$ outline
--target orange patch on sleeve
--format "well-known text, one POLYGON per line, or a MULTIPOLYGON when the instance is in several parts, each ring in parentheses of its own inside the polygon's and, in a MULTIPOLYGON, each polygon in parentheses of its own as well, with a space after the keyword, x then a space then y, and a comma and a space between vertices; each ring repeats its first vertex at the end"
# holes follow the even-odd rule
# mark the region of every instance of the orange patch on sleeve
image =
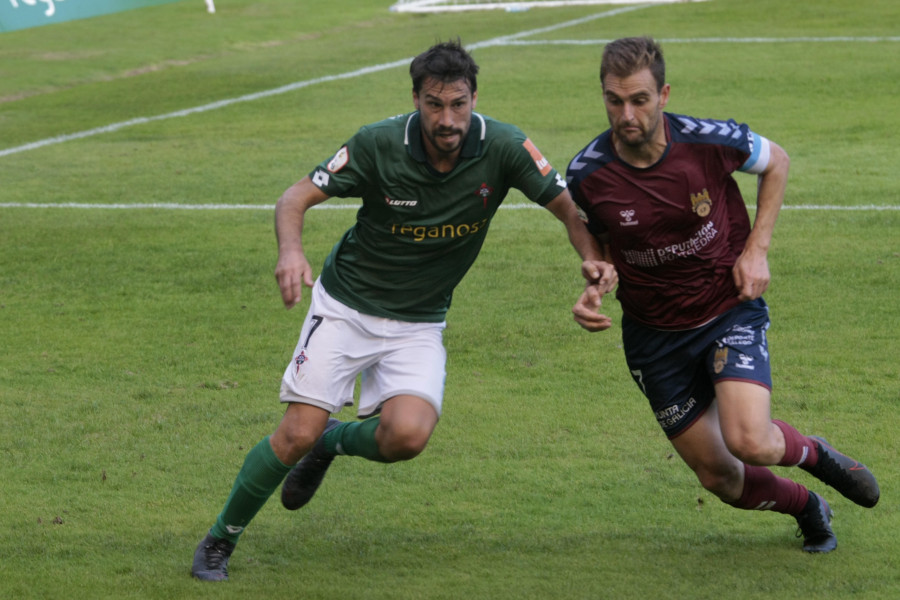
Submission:
POLYGON ((542 175, 547 175, 552 169, 552 167, 548 161, 531 141, 530 139, 526 139, 523 145, 528 151, 542 175))

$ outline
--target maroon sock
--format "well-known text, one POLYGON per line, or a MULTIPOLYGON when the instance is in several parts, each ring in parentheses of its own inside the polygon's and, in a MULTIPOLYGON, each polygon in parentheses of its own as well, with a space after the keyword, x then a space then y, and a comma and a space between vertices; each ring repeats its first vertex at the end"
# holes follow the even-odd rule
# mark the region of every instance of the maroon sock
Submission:
POLYGON ((743 493, 740 499, 731 505, 737 508, 748 510, 769 510, 785 514, 796 515, 802 511, 809 498, 809 492, 804 486, 788 479, 778 477, 767 468, 749 465, 745 464, 744 483, 743 493))
POLYGON ((785 452, 783 457, 777 464, 780 466, 805 466, 810 467, 816 465, 818 458, 817 447, 815 441, 799 433, 794 427, 783 421, 777 420, 772 421, 782 431, 785 441, 785 452))

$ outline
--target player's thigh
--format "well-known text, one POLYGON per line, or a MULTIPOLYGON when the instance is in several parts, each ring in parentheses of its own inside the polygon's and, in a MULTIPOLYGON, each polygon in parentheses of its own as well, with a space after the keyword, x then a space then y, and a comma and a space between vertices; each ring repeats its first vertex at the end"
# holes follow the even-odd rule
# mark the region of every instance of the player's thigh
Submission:
POLYGON ((315 443, 323 432, 330 414, 328 410, 308 404, 298 403, 289 403, 278 427, 270 438, 270 443, 277 457, 285 464, 295 464, 315 443))
POLYGON ((280 396, 282 402, 289 403, 297 402, 314 405, 334 413, 353 404, 353 392, 357 377, 364 369, 378 358, 383 341, 368 331, 366 324, 376 319, 349 308, 327 294, 318 280, 312 291, 311 303, 294 352, 294 357, 288 365, 283 375, 280 396))
MULTIPOLYGON (((430 407, 436 418, 441 415, 446 369, 446 353, 442 339, 443 323, 427 323, 409 324, 397 323, 395 331, 386 336, 382 353, 378 361, 363 371, 360 388, 359 410, 360 418, 381 412, 384 420, 383 410, 388 402, 399 397, 412 397, 422 400, 430 407)), ((423 407, 422 413, 429 414, 423 407)))
POLYGON ((733 453, 752 464, 774 464, 783 452, 783 437, 777 427, 771 422, 771 394, 768 388, 752 382, 728 380, 715 383, 715 387, 720 416, 720 424, 726 444, 733 453))

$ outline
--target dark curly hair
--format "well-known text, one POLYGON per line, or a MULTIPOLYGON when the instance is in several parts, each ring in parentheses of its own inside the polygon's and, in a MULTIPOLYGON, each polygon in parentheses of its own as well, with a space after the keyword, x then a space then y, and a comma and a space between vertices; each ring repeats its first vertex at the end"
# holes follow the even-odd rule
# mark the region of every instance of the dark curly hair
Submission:
POLYGON ((463 79, 467 81, 473 94, 477 89, 477 75, 479 68, 472 57, 462 46, 458 38, 456 41, 449 41, 436 44, 413 59, 409 70, 413 85, 413 92, 418 94, 425 80, 431 78, 446 83, 463 79))

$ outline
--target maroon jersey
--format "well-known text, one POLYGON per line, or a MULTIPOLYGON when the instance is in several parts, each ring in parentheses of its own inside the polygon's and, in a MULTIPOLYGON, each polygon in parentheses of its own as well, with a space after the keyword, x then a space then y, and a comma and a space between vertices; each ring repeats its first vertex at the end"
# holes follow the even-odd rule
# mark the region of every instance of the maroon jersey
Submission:
POLYGON ((768 142, 743 125, 732 121, 703 120, 667 113, 663 114, 668 144, 662 158, 650 168, 634 168, 616 157, 609 130, 594 139, 571 162, 566 173, 574 199, 587 215, 589 229, 597 235, 607 234, 620 281, 616 294, 626 315, 646 325, 659 329, 678 330, 697 327, 739 304, 738 293, 731 270, 743 248, 751 227, 745 204, 732 173, 737 170, 760 172, 768 159, 768 142))

